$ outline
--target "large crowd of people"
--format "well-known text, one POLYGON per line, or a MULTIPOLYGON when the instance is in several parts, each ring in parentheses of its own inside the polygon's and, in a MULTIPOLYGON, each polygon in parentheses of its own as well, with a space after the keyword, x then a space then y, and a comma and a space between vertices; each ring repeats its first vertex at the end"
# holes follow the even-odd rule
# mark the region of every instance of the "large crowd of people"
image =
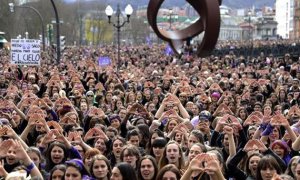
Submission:
MULTIPOLYGON (((70 47, 65 50, 60 61, 56 61, 52 51, 42 52, 41 66, 32 66, 14 65, 10 63, 10 51, 4 49, 0 50, 0 175, 1 179, 13 179, 78 180, 82 179, 105 180, 203 180, 207 179, 216 180, 228 179, 245 180, 300 179, 300 107, 300 68, 299 59, 292 58, 287 54, 281 58, 262 53, 259 57, 239 57, 232 53, 221 57, 213 56, 202 58, 190 54, 182 55, 166 55, 164 44, 145 44, 136 46, 122 46, 119 60, 114 46, 109 45, 100 47, 70 47), (99 57, 110 57, 112 64, 104 66, 98 63, 99 57)), ((217 47, 228 46, 226 42, 217 47)), ((269 44, 265 41, 260 44, 269 44)))

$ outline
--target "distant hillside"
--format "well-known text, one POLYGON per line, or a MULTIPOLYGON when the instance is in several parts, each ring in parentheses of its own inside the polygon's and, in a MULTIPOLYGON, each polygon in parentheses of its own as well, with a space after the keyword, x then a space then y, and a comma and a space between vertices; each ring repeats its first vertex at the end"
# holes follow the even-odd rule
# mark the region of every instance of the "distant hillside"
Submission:
MULTIPOLYGON (((250 8, 254 5, 257 9, 264 6, 268 6, 273 7, 276 0, 222 0, 223 2, 222 4, 234 9, 243 8, 250 8)), ((84 1, 86 5, 93 4, 93 3, 105 5, 105 6, 109 4, 115 6, 119 3, 122 7, 126 5, 127 4, 131 4, 135 10, 139 7, 144 7, 148 5, 149 0, 124 0, 120 2, 121 1, 113 0, 80 0, 81 5, 84 1)), ((174 6, 181 7, 186 4, 186 0, 166 0, 163 4, 162 6, 166 8, 172 7, 174 6)), ((68 3, 76 3, 79 1, 77 0, 62 0, 68 3)))
POLYGON ((235 8, 246 8, 254 6, 257 7, 269 6, 272 7, 274 6, 275 0, 246 0, 248 1, 244 0, 223 0, 223 4, 230 7, 235 8))

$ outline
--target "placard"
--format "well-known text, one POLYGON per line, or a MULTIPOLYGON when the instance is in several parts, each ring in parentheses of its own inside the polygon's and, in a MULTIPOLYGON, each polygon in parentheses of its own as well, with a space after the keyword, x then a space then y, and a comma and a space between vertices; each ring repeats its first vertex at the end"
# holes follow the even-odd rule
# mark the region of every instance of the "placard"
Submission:
POLYGON ((41 49, 40 44, 40 40, 30 39, 11 39, 11 64, 24 65, 30 65, 39 66, 40 64, 41 55, 40 53, 41 49))
POLYGON ((111 65, 111 59, 109 57, 105 56, 101 57, 98 58, 99 66, 103 67, 111 65))

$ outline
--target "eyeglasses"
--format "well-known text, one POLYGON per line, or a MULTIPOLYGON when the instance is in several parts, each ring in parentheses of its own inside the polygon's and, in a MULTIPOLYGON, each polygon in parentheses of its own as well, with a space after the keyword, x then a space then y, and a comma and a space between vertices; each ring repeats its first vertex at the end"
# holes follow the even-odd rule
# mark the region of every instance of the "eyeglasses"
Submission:
POLYGON ((87 97, 93 97, 95 95, 87 95, 87 97))

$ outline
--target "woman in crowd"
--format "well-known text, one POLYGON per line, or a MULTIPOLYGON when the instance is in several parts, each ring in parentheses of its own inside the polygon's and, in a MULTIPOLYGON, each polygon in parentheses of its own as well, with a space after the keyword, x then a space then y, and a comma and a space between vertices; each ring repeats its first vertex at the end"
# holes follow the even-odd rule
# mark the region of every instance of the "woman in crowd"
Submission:
POLYGON ((121 158, 120 158, 123 147, 124 145, 125 147, 126 143, 125 139, 119 136, 117 136, 112 142, 112 150, 109 152, 111 152, 108 159, 109 159, 111 163, 111 167, 114 167, 116 164, 121 162, 121 158))
POLYGON ((84 166, 83 162, 79 159, 72 159, 70 160, 65 162, 66 164, 66 169, 64 177, 65 180, 88 180, 89 178, 89 174, 87 170, 84 166))
POLYGON ((166 139, 161 137, 159 137, 157 138, 153 141, 151 149, 149 154, 155 158, 157 163, 158 162, 159 162, 161 158, 163 155, 165 147, 167 143, 166 139))
POLYGON ((121 162, 126 162, 132 166, 137 172, 138 168, 138 163, 140 159, 141 156, 139 151, 137 147, 133 145, 128 145, 124 147, 123 148, 121 152, 120 157, 121 162))
POLYGON ((165 166, 159 170, 156 180, 165 179, 180 180, 181 174, 178 168, 173 164, 169 164, 165 166))
POLYGON ((173 141, 169 141, 166 146, 164 150, 163 155, 160 160, 158 165, 160 170, 165 166, 169 164, 173 164, 174 165, 180 170, 182 170, 184 167, 184 158, 183 153, 180 146, 177 142, 173 141))
POLYGON ((290 161, 286 170, 285 173, 286 174, 292 177, 293 178, 295 178, 296 174, 296 167, 298 163, 300 157, 298 156, 294 156, 290 161))
POLYGON ((159 137, 165 138, 164 137, 164 133, 160 130, 158 129, 153 130, 155 131, 150 132, 150 135, 149 140, 146 146, 146 149, 144 149, 148 152, 146 153, 150 153, 152 145, 153 145, 154 140, 158 138, 159 137))
POLYGON ((147 155, 145 156, 144 156, 140 159, 138 169, 138 179, 141 180, 156 180, 156 177, 158 173, 158 169, 156 161, 152 156, 148 155, 147 155))
POLYGON ((283 170, 282 170, 277 162, 274 157, 273 157, 269 155, 262 157, 257 166, 257 170, 256 179, 259 180, 268 180, 272 178, 275 174, 281 174, 283 170))
POLYGON ((109 160, 104 156, 102 155, 98 155, 94 156, 91 163, 90 170, 91 177, 97 180, 109 180, 111 176, 111 168, 109 160))
POLYGON ((117 164, 112 170, 112 174, 110 178, 112 180, 118 180, 122 179, 137 180, 137 178, 136 173, 134 169, 130 164, 124 162, 117 164))
POLYGON ((49 180, 60 180, 64 179, 64 175, 66 170, 66 166, 63 164, 58 164, 60 165, 55 165, 51 170, 49 174, 49 180))

